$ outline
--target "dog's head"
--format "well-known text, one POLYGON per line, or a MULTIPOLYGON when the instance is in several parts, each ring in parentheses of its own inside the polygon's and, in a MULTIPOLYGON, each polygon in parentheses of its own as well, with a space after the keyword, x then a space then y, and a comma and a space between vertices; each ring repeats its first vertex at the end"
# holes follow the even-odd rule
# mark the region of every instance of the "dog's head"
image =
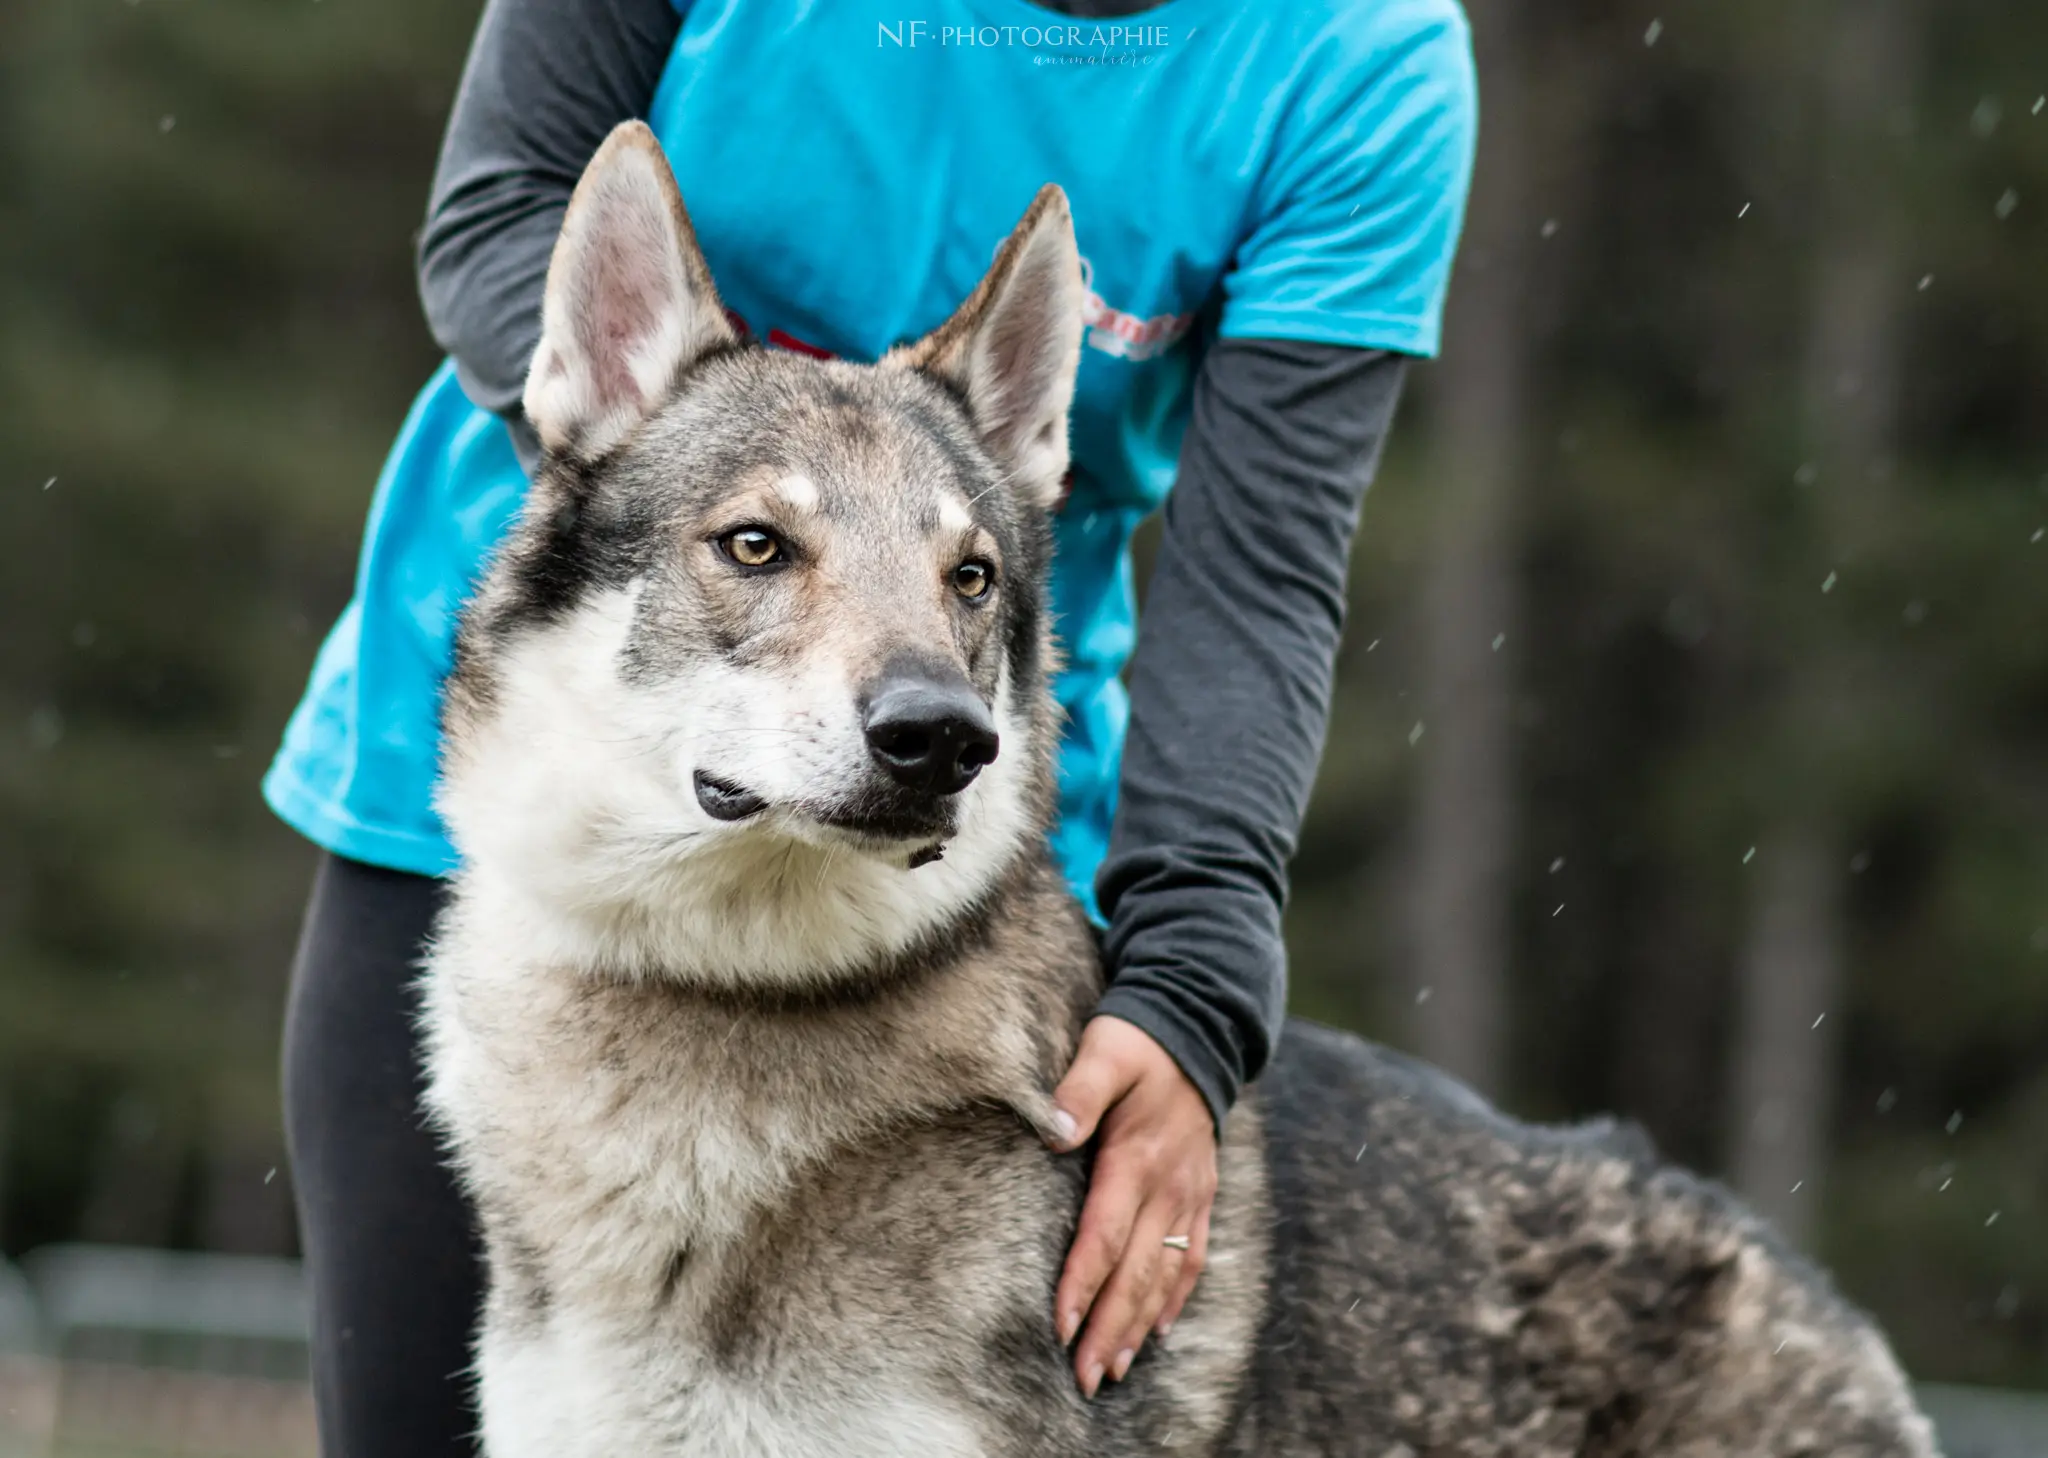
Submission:
POLYGON ((569 916, 615 960, 734 982, 804 983, 896 953, 965 913, 1024 856, 1042 854, 1054 737, 1045 584, 1052 510, 1068 465, 1067 419, 1080 347, 1083 283, 1064 194, 1043 189, 970 297, 940 329, 867 367, 744 344, 729 325, 662 152, 646 127, 629 122, 608 139, 579 183, 552 260, 524 408, 546 452, 521 520, 464 616, 447 702, 442 808, 472 878, 492 878, 569 916))

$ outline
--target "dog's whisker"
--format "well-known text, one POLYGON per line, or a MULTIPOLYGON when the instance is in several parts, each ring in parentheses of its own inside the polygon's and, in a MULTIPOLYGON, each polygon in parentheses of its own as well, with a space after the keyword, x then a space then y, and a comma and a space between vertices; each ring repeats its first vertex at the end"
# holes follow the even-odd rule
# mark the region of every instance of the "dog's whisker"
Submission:
POLYGON ((831 866, 836 858, 839 849, 838 845, 828 845, 820 862, 818 875, 813 891, 822 891, 831 866))

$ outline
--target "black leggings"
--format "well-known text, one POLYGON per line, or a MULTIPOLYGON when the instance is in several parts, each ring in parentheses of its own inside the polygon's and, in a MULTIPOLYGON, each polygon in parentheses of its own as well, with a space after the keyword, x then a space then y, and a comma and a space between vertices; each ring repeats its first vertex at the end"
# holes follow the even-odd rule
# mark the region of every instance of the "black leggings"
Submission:
POLYGON ((445 891, 438 880, 324 855, 317 872, 295 961, 285 1027, 283 1077, 287 1131, 313 1308, 312 1361, 322 1458, 453 1458, 478 1452, 469 1374, 472 1333, 482 1291, 481 1253, 470 1211, 422 1118, 413 984, 430 926, 445 891))

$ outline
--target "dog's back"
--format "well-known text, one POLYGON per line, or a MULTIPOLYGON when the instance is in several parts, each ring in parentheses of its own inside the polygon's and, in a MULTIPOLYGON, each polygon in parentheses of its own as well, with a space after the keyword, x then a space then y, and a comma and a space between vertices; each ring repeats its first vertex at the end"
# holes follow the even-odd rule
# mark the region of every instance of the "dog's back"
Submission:
POLYGON ((1881 1336, 1824 1281, 1719 1188, 1657 1162, 1642 1139, 1608 1125, 1552 1130, 1512 1122, 1443 1074, 1391 1052, 1310 1024, 1292 1022, 1259 1089, 1274 1224, 1272 1292, 1233 1453, 1536 1455, 1684 1455, 1689 1458, 1824 1454, 1848 1458, 1932 1454, 1932 1439, 1881 1336))

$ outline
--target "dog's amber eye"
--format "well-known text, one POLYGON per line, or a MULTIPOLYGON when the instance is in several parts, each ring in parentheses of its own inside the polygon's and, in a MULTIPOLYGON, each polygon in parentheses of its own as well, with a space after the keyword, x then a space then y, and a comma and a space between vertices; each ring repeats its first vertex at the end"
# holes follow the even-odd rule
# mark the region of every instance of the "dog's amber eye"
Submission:
POLYGON ((956 591, 965 598, 978 599, 986 595, 993 583, 993 568, 989 563, 977 559, 964 562, 953 570, 952 581, 956 591))
POLYGON ((786 554, 783 545, 775 535, 760 528, 742 528, 719 538, 717 544, 724 555, 742 566, 761 567, 773 564, 783 559, 786 554))

